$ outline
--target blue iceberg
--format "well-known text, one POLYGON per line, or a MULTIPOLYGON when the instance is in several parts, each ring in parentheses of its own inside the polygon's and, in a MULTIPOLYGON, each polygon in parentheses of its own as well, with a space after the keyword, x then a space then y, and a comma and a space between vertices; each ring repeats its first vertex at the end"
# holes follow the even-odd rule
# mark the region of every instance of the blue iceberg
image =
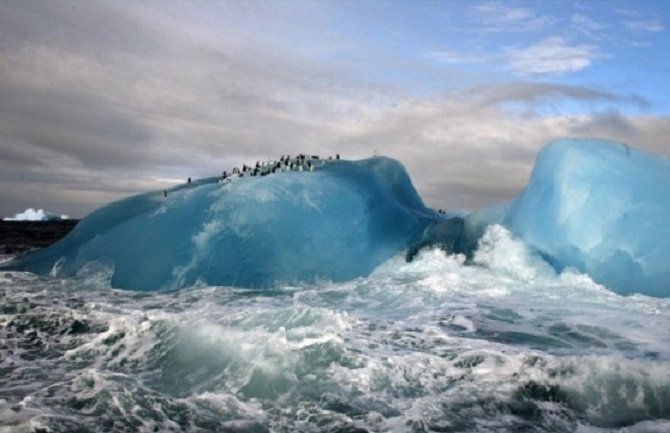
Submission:
POLYGON ((670 295, 670 231, 667 226, 670 221, 670 160, 612 142, 574 139, 556 141, 548 145, 539 153, 528 184, 524 191, 508 205, 504 223, 519 237, 536 249, 558 270, 568 266, 588 274, 596 281, 622 294, 637 293, 663 297, 670 295))
POLYGON ((361 161, 317 161, 284 171, 266 171, 267 175, 204 179, 176 187, 164 194, 152 192, 127 198, 99 209, 81 221, 67 237, 52 246, 14 260, 4 268, 67 276, 75 275, 90 264, 103 263, 113 268, 112 287, 140 290, 175 289, 197 284, 238 286, 254 288, 325 280, 342 281, 369 274, 379 264, 401 252, 410 262, 422 248, 440 248, 472 258, 487 224, 502 224, 534 249, 558 271, 570 266, 591 276, 594 280, 622 294, 641 293, 653 296, 670 296, 670 232, 665 226, 670 220, 670 160, 615 143, 590 140, 559 140, 548 145, 540 152, 526 189, 508 204, 463 215, 441 214, 425 207, 401 163, 381 156, 361 161))
POLYGON ((83 219, 69 235, 52 246, 16 260, 8 267, 43 274, 74 275, 90 263, 102 263, 112 267, 112 287, 139 290, 175 289, 201 283, 209 285, 229 285, 256 288, 322 279, 342 281, 369 274, 376 266, 404 249, 440 216, 424 206, 402 164, 392 159, 376 157, 361 161, 315 160, 302 170, 277 171, 265 176, 228 177, 223 183, 219 178, 202 179, 167 191, 141 194, 105 206, 83 219))

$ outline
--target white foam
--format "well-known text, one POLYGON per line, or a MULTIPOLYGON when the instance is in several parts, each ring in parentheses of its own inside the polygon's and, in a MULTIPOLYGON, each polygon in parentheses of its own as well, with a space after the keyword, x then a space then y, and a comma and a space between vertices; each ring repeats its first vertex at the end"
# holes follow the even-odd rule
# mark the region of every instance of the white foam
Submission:
POLYGON ((531 281, 540 278, 552 278, 556 275, 552 267, 543 260, 523 242, 514 238, 510 232, 502 226, 494 224, 489 226, 480 240, 473 259, 475 263, 503 273, 523 281, 531 281))
MULTIPOLYGON (((667 421, 644 421, 643 414, 658 418, 670 417, 670 408, 663 398, 670 390, 670 301, 641 296, 625 297, 613 293, 579 273, 568 269, 559 275, 544 272, 533 256, 506 232, 490 234, 483 265, 467 265, 463 256, 450 256, 439 250, 424 250, 409 264, 400 255, 379 267, 371 276, 342 283, 322 282, 306 287, 284 287, 262 293, 223 287, 201 287, 177 292, 143 294, 109 289, 102 266, 73 279, 39 278, 23 273, 3 273, 1 277, 4 304, 18 306, 15 313, 0 316, 0 336, 8 347, 16 349, 32 329, 16 333, 8 324, 12 322, 35 327, 45 346, 76 341, 76 345, 54 359, 23 360, 21 351, 0 357, 1 368, 14 361, 24 371, 49 371, 45 383, 34 381, 23 406, 39 411, 21 413, 16 426, 44 419, 37 416, 67 410, 61 406, 74 399, 103 401, 117 416, 132 419, 149 410, 154 418, 142 418, 140 429, 188 430, 176 422, 168 407, 182 404, 192 417, 205 416, 231 428, 255 428, 250 419, 271 430, 308 431, 351 425, 373 431, 403 431, 419 426, 458 430, 511 432, 531 422, 548 431, 610 432, 611 420, 620 417, 628 432, 663 431, 667 421), (41 322, 69 318, 107 329, 72 336, 57 329, 51 337, 41 322), (517 403, 532 404, 536 413, 529 421, 511 412, 517 403), (38 305, 24 315, 20 309, 29 304, 38 305)), ((6 382, 24 387, 22 372, 9 370, 6 382)), ((76 411, 72 418, 86 425, 92 421, 76 411)))

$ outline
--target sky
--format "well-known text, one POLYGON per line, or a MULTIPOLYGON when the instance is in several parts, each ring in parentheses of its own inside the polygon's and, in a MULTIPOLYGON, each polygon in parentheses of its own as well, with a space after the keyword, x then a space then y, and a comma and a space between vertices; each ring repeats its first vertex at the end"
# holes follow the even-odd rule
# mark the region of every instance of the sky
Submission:
POLYGON ((342 155, 344 159, 361 159, 377 153, 401 160, 427 205, 448 210, 474 209, 506 202, 524 188, 538 150, 549 141, 563 137, 594 137, 614 140, 666 156, 670 155, 670 0, 611 1, 257 1, 124 2, 4 0, 0 2, 0 216, 10 216, 32 206, 79 218, 110 201, 140 192, 163 189, 192 178, 215 176, 227 169, 286 154, 342 155))

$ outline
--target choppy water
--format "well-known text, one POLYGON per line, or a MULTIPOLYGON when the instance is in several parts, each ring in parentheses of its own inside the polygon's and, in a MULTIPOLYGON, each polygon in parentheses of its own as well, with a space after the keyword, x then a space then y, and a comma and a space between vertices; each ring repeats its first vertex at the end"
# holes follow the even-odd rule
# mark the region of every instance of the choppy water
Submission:
POLYGON ((400 256, 384 264, 372 275, 342 284, 329 283, 258 291, 226 287, 197 287, 170 293, 140 293, 109 289, 109 270, 91 267, 74 279, 45 278, 25 273, 7 273, 0 275, 0 432, 205 431, 232 432, 531 432, 670 432, 670 300, 640 296, 622 297, 571 271, 556 275, 502 229, 490 230, 477 258, 479 266, 464 266, 462 257, 427 250, 409 265, 400 256))

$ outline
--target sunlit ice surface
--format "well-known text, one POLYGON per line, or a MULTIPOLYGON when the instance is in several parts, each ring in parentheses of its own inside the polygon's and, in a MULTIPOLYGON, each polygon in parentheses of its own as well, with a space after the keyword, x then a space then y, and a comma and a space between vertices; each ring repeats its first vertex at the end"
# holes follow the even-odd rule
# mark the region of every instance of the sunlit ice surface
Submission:
POLYGON ((111 270, 103 264, 91 264, 69 278, 49 278, 21 272, 4 272, 1 277, 0 427, 8 431, 162 431, 309 432, 418 431, 499 432, 538 431, 567 432, 658 432, 670 430, 670 317, 668 299, 617 295, 575 270, 556 271, 501 225, 488 228, 470 265, 464 265, 464 257, 433 249, 422 250, 411 264, 401 254, 382 263, 369 276, 338 283, 320 281, 298 286, 277 285, 264 290, 198 285, 177 291, 144 293, 111 289, 111 270))

